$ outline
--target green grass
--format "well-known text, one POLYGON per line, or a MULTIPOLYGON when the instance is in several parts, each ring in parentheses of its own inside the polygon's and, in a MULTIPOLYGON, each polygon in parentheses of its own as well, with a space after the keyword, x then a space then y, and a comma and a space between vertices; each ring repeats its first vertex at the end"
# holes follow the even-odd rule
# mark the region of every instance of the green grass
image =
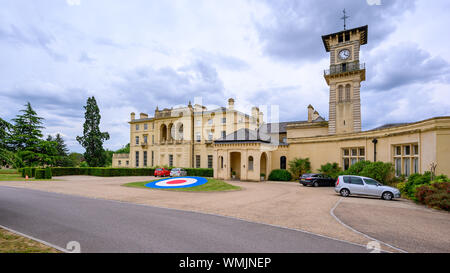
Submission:
MULTIPOLYGON (((160 190, 177 191, 202 192, 217 191, 227 191, 238 190, 242 189, 240 187, 229 184, 221 180, 217 180, 212 178, 207 178, 207 183, 198 186, 185 188, 167 189, 162 189, 160 190)), ((163 179, 159 179, 150 181, 142 182, 136 182, 128 183, 121 186, 132 187, 149 189, 153 189, 155 188, 150 188, 145 186, 147 183, 155 181, 162 180, 163 179)))
POLYGON ((16 174, 18 173, 16 169, 0 169, 0 174, 16 174))
POLYGON ((22 236, 21 236, 0 228, 0 253, 58 253, 59 251, 55 249, 45 245, 22 236))
MULTIPOLYGON (((20 175, 21 174, 16 173, 12 173, 8 174, 4 173, 0 173, 0 181, 25 181, 27 180, 20 175)), ((35 181, 51 181, 48 179, 38 179, 38 180, 33 178, 29 178, 28 180, 35 181)), ((52 181, 56 181, 55 179, 51 179, 52 181)))

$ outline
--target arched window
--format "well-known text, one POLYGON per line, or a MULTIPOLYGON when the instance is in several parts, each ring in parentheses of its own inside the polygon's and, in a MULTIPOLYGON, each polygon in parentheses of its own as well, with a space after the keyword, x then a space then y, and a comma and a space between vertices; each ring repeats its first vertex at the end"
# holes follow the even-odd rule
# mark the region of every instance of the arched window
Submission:
POLYGON ((280 159, 280 169, 286 169, 286 158, 285 156, 281 156, 280 159))
POLYGON ((248 169, 249 171, 253 171, 254 160, 252 156, 249 156, 248 163, 248 169))
POLYGON ((341 85, 339 85, 338 90, 338 102, 342 102, 343 100, 343 86, 341 85))
POLYGON ((345 88, 345 99, 346 101, 350 101, 350 93, 351 85, 349 84, 347 84, 345 88))

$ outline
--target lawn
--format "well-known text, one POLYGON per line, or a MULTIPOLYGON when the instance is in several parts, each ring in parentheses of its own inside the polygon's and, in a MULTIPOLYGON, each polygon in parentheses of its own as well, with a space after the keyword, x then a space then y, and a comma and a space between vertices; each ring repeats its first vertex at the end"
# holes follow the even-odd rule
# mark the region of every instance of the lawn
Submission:
POLYGON ((0 228, 0 253, 58 253, 59 251, 53 248, 35 241, 0 228))
MULTIPOLYGON (((227 191, 238 190, 242 189, 240 187, 229 184, 221 180, 217 180, 212 178, 207 178, 207 183, 198 186, 185 188, 167 189, 163 189, 161 190, 178 191, 200 192, 219 191, 227 191)), ((123 186, 129 187, 133 187, 149 189, 153 189, 155 188, 150 188, 145 186, 147 183, 155 181, 162 180, 163 179, 157 179, 155 180, 143 182, 135 182, 124 184, 123 186)))

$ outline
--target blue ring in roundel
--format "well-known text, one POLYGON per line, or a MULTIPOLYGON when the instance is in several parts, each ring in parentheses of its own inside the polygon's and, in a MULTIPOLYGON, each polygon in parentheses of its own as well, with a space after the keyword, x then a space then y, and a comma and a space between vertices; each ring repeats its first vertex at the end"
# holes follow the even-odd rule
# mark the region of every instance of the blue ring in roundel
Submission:
POLYGON ((144 185, 147 187, 151 188, 166 189, 170 189, 185 188, 198 186, 207 183, 207 179, 202 177, 186 176, 182 176, 184 177, 173 177, 159 180, 150 182, 144 185))

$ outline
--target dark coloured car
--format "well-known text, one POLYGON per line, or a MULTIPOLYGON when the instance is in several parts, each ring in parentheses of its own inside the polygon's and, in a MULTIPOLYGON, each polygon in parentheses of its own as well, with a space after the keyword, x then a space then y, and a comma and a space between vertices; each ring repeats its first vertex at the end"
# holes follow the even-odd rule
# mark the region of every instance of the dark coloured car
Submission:
POLYGON ((304 186, 312 186, 316 187, 323 186, 335 186, 335 182, 336 180, 326 175, 322 174, 319 174, 312 173, 308 174, 303 174, 300 178, 300 179, 299 183, 303 185, 304 186))

